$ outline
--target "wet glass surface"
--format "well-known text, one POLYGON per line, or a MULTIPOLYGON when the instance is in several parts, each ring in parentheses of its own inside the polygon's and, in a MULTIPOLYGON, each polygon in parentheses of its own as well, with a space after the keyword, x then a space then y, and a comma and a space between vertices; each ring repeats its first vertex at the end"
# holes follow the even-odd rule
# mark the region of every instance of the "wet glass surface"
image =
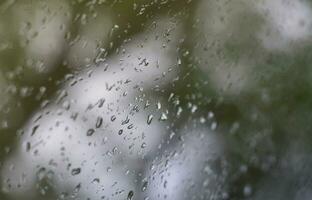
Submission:
POLYGON ((311 200, 312 188, 311 166, 312 140, 311 136, 312 104, 312 2, 306 0, 85 0, 2 0, 0 7, 0 200, 68 200, 72 199, 83 200, 230 200, 311 200))

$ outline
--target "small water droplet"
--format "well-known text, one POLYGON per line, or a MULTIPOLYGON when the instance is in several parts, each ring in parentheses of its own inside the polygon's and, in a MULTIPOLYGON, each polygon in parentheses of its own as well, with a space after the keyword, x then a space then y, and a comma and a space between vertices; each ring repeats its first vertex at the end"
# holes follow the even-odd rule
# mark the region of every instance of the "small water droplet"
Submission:
POLYGON ((89 129, 87 132, 87 136, 92 136, 94 134, 95 130, 93 129, 89 129))
POLYGON ((199 119, 200 123, 202 123, 202 124, 206 122, 206 119, 204 117, 200 117, 200 121, 199 119))
POLYGON ((123 133, 123 129, 121 129, 118 131, 118 135, 121 135, 123 133))
POLYGON ((134 125, 132 124, 131 124, 126 128, 131 129, 132 129, 134 125))
POLYGON ((149 101, 147 100, 145 104, 144 109, 148 108, 150 105, 149 101))
POLYGON ((251 195, 252 193, 252 187, 250 185, 246 185, 243 190, 243 192, 246 197, 251 195))
POLYGON ((96 123, 96 128, 100 128, 100 126, 101 126, 103 122, 103 118, 102 117, 98 117, 96 123))
POLYGON ((124 125, 128 123, 129 123, 130 120, 128 116, 127 116, 125 120, 123 120, 121 124, 124 125))
POLYGON ((112 170, 112 168, 111 167, 107 167, 107 172, 111 172, 112 170))
POLYGON ((212 122, 211 127, 210 126, 211 130, 216 130, 217 126, 217 122, 212 122))
POLYGON ((128 195, 127 200, 132 200, 133 196, 134 196, 134 192, 132 191, 133 190, 129 191, 128 195))
POLYGON ((160 117, 160 121, 166 121, 168 118, 166 114, 164 113, 162 113, 160 117))
POLYGON ((147 146, 145 142, 143 142, 141 146, 141 148, 145 148, 147 146))
POLYGON ((177 114, 178 118, 180 116, 183 110, 181 107, 178 107, 177 114))
POLYGON ((148 183, 147 181, 144 181, 141 189, 142 192, 146 191, 148 183))
POLYGON ((161 109, 161 103, 159 102, 157 102, 156 106, 158 110, 161 109))
POLYGON ((92 181, 92 183, 100 183, 100 179, 98 178, 94 178, 92 181))
POLYGON ((74 176, 80 174, 81 170, 80 168, 74 168, 73 170, 72 168, 71 174, 74 176))
POLYGON ((214 113, 210 111, 209 113, 208 111, 208 119, 212 119, 214 117, 214 113))
POLYGON ((194 113, 195 113, 198 107, 195 105, 193 105, 191 109, 191 112, 194 113))
POLYGON ((26 144, 26 152, 29 152, 31 149, 31 144, 32 143, 28 142, 26 144))
POLYGON ((37 125, 33 127, 31 135, 32 136, 35 134, 39 126, 40 125, 37 125))
POLYGON ((150 125, 153 119, 153 115, 151 113, 149 116, 148 114, 147 123, 149 125, 150 125))
POLYGON ((167 188, 167 181, 165 179, 164 184, 163 186, 165 187, 163 188, 167 188))
POLYGON ((111 121, 115 121, 116 120, 116 116, 114 115, 112 116, 111 117, 111 121))
POLYGON ((80 191, 81 187, 81 183, 79 183, 79 184, 75 186, 74 191, 74 193, 78 193, 80 191))

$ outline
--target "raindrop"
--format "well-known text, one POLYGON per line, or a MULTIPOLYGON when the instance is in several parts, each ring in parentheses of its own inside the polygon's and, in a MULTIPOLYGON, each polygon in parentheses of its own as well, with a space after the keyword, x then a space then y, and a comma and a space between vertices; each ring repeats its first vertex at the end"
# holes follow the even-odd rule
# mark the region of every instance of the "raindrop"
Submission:
POLYGON ((131 129, 132 129, 134 125, 132 124, 131 124, 126 128, 131 129))
POLYGON ((208 111, 208 118, 210 119, 214 117, 214 113, 210 111, 209 113, 208 111))
POLYGON ((89 129, 87 132, 87 136, 92 136, 94 134, 95 130, 93 129, 89 129))
POLYGON ((39 126, 40 125, 37 125, 33 127, 31 135, 32 137, 34 135, 39 126))
POLYGON ((148 108, 150 105, 149 101, 147 100, 144 106, 144 109, 148 108))
POLYGON ((98 107, 101 108, 105 102, 105 99, 100 99, 98 103, 98 107))
POLYGON ((112 168, 111 167, 107 167, 107 172, 111 172, 112 170, 112 168))
POLYGON ((80 168, 74 168, 73 170, 72 168, 71 174, 74 176, 80 174, 81 170, 80 168))
POLYGON ((165 189, 166 187, 167 189, 167 181, 165 180, 163 185, 165 189))
POLYGON ((141 146, 141 148, 145 148, 147 146, 145 142, 143 142, 141 146))
POLYGON ((181 107, 178 107, 177 114, 177 116, 180 116, 183 110, 181 107))
POLYGON ((142 192, 146 191, 148 183, 147 181, 144 181, 141 189, 142 192))
POLYGON ((164 121, 168 119, 167 115, 164 113, 162 113, 159 120, 162 121, 164 121))
POLYGON ((32 143, 28 142, 26 144, 26 152, 29 152, 31 149, 31 144, 32 143))
POLYGON ((159 102, 157 102, 156 106, 159 111, 161 108, 161 103, 159 102))
POLYGON ((118 135, 121 135, 123 133, 123 129, 121 129, 118 131, 118 135))
POLYGON ((168 103, 174 96, 174 93, 171 93, 168 99, 168 103))
POLYGON ((202 124, 206 122, 206 119, 204 117, 200 117, 200 121, 199 119, 200 123, 202 123, 202 124))
POLYGON ((134 196, 134 192, 131 190, 128 194, 127 200, 132 200, 133 196, 134 196))
POLYGON ((93 183, 100 183, 100 179, 98 178, 94 178, 92 182, 93 183))
POLYGON ((80 183, 77 185, 76 186, 74 189, 74 192, 77 193, 80 191, 81 187, 81 183, 80 183))
POLYGON ((246 185, 243 190, 244 195, 246 196, 250 196, 252 193, 252 187, 250 185, 246 185))
POLYGON ((179 57, 178 61, 178 65, 181 65, 182 63, 181 59, 179 57))
POLYGON ((195 105, 193 105, 191 109, 191 110, 192 113, 196 112, 196 111, 198 107, 195 105))
POLYGON ((210 126, 211 130, 216 130, 217 126, 217 122, 212 122, 211 127, 210 126))
POLYGON ((98 117, 96 123, 96 128, 98 128, 102 125, 103 121, 102 117, 98 117))
POLYGON ((150 125, 153 119, 153 115, 151 113, 149 116, 148 114, 147 123, 149 125, 150 125))
POLYGON ((130 120, 128 116, 127 116, 125 120, 123 120, 121 124, 124 125, 128 123, 129 123, 130 120))
POLYGON ((115 121, 116 120, 116 116, 114 115, 112 116, 111 117, 111 121, 115 121))

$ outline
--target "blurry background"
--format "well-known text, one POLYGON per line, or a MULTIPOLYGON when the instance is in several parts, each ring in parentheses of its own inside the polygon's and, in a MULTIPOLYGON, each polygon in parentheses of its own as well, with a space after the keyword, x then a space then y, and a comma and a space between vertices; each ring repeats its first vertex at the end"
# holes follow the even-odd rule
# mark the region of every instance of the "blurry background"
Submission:
POLYGON ((213 200, 230 199, 309 200, 312 194, 311 159, 312 81, 312 2, 307 0, 77 0, 2 0, 0 4, 0 172, 1 185, 0 199, 50 200, 55 199, 120 199, 135 200, 194 199, 213 200))

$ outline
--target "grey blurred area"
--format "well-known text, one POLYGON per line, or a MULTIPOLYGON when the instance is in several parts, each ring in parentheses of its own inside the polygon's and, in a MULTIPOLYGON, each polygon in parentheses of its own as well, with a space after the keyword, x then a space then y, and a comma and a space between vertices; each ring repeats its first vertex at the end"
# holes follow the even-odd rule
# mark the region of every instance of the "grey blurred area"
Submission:
POLYGON ((312 194, 310 121, 312 106, 311 62, 312 38, 312 2, 307 0, 128 0, 2 0, 0 7, 0 199, 7 200, 81 200, 167 200, 263 200, 309 200, 312 194))

